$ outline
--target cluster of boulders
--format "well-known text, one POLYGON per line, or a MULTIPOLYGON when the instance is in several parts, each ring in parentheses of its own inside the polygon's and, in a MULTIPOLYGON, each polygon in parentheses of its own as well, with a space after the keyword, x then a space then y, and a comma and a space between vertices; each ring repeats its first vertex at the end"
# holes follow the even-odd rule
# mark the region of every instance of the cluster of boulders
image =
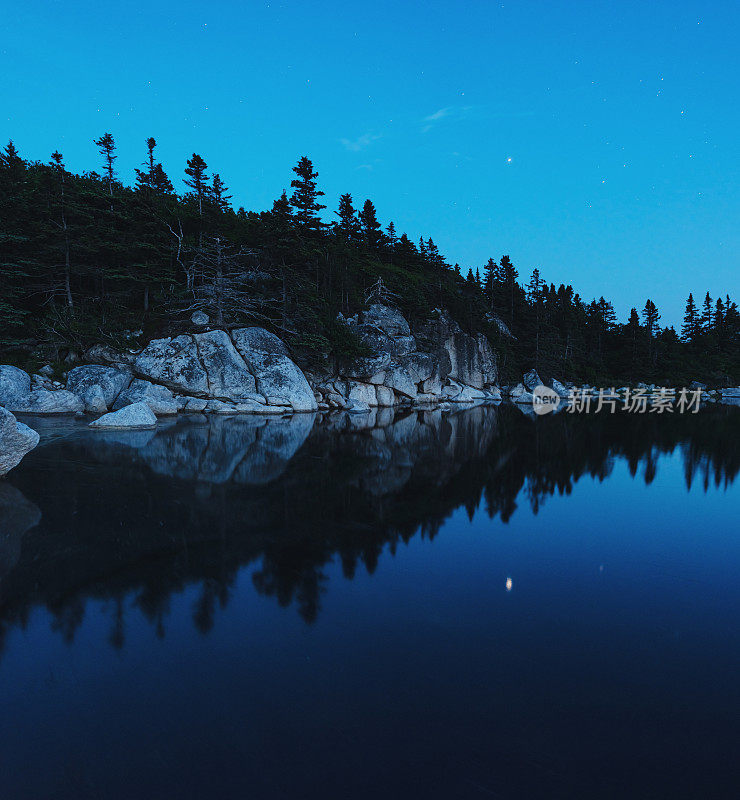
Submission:
MULTIPOLYGON (((528 405, 532 404, 534 389, 538 386, 545 386, 555 392, 560 398, 565 399, 569 398, 575 389, 579 394, 589 394, 594 397, 598 397, 602 389, 588 385, 578 386, 570 382, 562 383, 555 378, 544 382, 534 369, 523 376, 522 382, 513 386, 501 386, 501 394, 515 404, 528 405)), ((701 403, 718 403, 730 405, 740 405, 740 388, 707 389, 707 385, 694 381, 686 388, 690 391, 701 391, 701 403)), ((647 403, 651 402, 653 394, 665 387, 639 382, 634 388, 646 393, 647 403)), ((629 392, 634 390, 629 387, 619 387, 613 390, 623 400, 629 392)), ((603 387, 604 391, 610 391, 610 387, 603 387)))
POLYGON ((388 305, 374 304, 367 311, 344 320, 364 345, 366 355, 341 363, 330 374, 309 376, 320 408, 345 409, 354 412, 367 412, 370 408, 409 405, 429 407, 451 403, 476 403, 500 399, 500 391, 496 385, 498 374, 496 357, 486 337, 481 334, 475 337, 467 334, 443 311, 435 311, 433 317, 413 330, 399 310, 388 305))
POLYGON ((317 410, 317 402, 305 376, 290 358, 284 345, 278 337, 260 328, 242 328, 230 332, 216 330, 151 341, 140 353, 120 353, 101 348, 94 348, 87 356, 108 363, 88 364, 73 368, 67 373, 66 384, 41 384, 38 379, 15 367, 0 365, 0 404, 15 413, 43 414, 87 412, 97 414, 120 410, 132 405, 145 404, 155 416, 175 415, 180 411, 203 411, 217 413, 258 413, 277 414, 317 410))
POLYGON ((522 382, 511 386, 501 386, 501 394, 512 402, 518 404, 532 404, 534 395, 533 394, 536 387, 541 386, 545 386, 553 391, 561 398, 568 398, 575 384, 569 383, 565 384, 554 378, 546 382, 542 380, 536 370, 531 370, 523 376, 522 382))
MULTIPOLYGON (((436 310, 429 319, 412 326, 398 309, 378 302, 353 317, 344 320, 362 346, 362 355, 331 364, 324 373, 306 374, 293 362, 284 343, 275 335, 257 326, 230 330, 210 329, 206 316, 192 320, 199 332, 153 340, 142 350, 119 352, 98 344, 86 353, 88 363, 68 370, 65 383, 54 380, 54 370, 48 365, 31 375, 13 366, 0 366, 0 405, 12 413, 43 414, 93 414, 101 417, 91 424, 95 428, 152 428, 157 418, 183 412, 272 414, 277 415, 338 409, 364 415, 375 409, 409 406, 449 410, 453 404, 478 404, 507 398, 518 405, 532 404, 534 389, 544 383, 535 370, 529 371, 518 385, 499 387, 497 357, 484 334, 468 335, 445 311, 436 310)), ((713 394, 707 391, 704 400, 740 403, 740 389, 726 389, 713 394)), ((567 398, 574 385, 551 380, 544 384, 562 398, 567 398)))

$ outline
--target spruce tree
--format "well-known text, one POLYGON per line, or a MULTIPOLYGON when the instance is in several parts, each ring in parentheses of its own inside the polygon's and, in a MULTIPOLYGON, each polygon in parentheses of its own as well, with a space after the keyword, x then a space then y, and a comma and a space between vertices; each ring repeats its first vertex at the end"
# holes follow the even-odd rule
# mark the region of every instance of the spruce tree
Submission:
POLYGON ((372 250, 376 250, 380 242, 381 234, 381 227, 378 222, 374 205, 368 198, 364 204, 360 214, 360 219, 366 244, 372 250))
MULTIPOLYGON (((117 158, 115 153, 116 147, 114 139, 111 133, 106 132, 102 137, 94 142, 98 149, 104 160, 104 173, 108 185, 110 197, 113 198, 113 188, 116 175, 114 168, 114 163, 117 158)), ((112 199, 110 209, 113 210, 112 199)))
POLYGON ((702 332, 705 334, 710 334, 712 329, 713 307, 712 300, 708 291, 702 304, 702 311, 700 319, 700 324, 702 332))
POLYGON ((319 214, 326 206, 318 202, 318 198, 324 195, 323 191, 318 190, 316 180, 319 174, 314 171, 312 162, 304 155, 293 169, 297 177, 291 181, 291 186, 294 190, 289 202, 295 211, 295 219, 297 223, 304 231, 317 233, 323 229, 324 225, 320 219, 319 214))
POLYGON ((204 159, 200 155, 193 153, 191 158, 187 162, 184 182, 192 191, 192 195, 197 200, 199 216, 202 218, 203 214, 203 203, 208 198, 210 189, 208 185, 209 178, 206 171, 207 165, 204 159))
POLYGON ((228 189, 223 182, 218 173, 214 173, 212 180, 212 184, 210 190, 210 197, 217 212, 224 212, 230 208, 230 201, 233 197, 227 194, 228 189))
POLYGON ((513 326, 514 320, 514 302, 515 290, 518 274, 508 255, 502 256, 500 264, 503 281, 507 293, 509 312, 509 327, 513 326))
POLYGON ((334 223, 334 228, 339 239, 345 244, 351 244, 357 242, 361 233, 361 222, 354 207, 351 194, 345 193, 340 196, 339 201, 338 209, 336 213, 339 218, 338 222, 334 223))
POLYGON ((687 300, 681 332, 682 339, 686 342, 692 342, 696 338, 698 327, 698 320, 696 307, 692 293, 690 293, 687 300))

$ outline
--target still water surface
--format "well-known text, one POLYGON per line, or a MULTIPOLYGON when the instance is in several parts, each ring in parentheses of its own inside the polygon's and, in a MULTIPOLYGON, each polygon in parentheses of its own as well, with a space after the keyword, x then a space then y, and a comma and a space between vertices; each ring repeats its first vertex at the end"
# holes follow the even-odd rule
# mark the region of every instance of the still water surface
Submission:
POLYGON ((444 416, 435 413, 381 414, 368 423, 339 414, 321 422, 306 414, 287 419, 181 417, 152 432, 92 432, 77 420, 27 419, 42 433, 42 442, 0 486, 0 785, 5 798, 339 798, 736 797, 740 783, 740 481, 740 408, 709 409, 698 415, 528 418, 511 405, 444 416))

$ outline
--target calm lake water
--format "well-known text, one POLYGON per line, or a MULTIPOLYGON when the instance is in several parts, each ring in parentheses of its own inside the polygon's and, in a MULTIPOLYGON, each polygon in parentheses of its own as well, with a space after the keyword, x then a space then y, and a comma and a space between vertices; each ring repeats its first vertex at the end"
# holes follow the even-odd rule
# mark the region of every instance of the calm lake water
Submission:
POLYGON ((4 798, 370 798, 737 797, 740 788, 740 408, 710 408, 697 415, 554 416, 533 419, 506 405, 442 416, 437 413, 381 414, 370 421, 339 415, 326 419, 184 418, 162 423, 157 432, 90 432, 80 420, 30 419, 43 441, 0 486, 0 789, 4 798))

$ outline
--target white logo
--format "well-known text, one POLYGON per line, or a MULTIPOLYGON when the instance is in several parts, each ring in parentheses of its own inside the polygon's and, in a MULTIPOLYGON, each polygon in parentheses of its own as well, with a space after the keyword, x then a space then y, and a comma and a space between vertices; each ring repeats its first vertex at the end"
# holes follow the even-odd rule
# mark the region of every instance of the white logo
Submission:
POLYGON ((560 398, 557 392, 543 385, 537 385, 533 391, 533 409, 536 414, 543 415, 555 411, 560 403, 560 398))

